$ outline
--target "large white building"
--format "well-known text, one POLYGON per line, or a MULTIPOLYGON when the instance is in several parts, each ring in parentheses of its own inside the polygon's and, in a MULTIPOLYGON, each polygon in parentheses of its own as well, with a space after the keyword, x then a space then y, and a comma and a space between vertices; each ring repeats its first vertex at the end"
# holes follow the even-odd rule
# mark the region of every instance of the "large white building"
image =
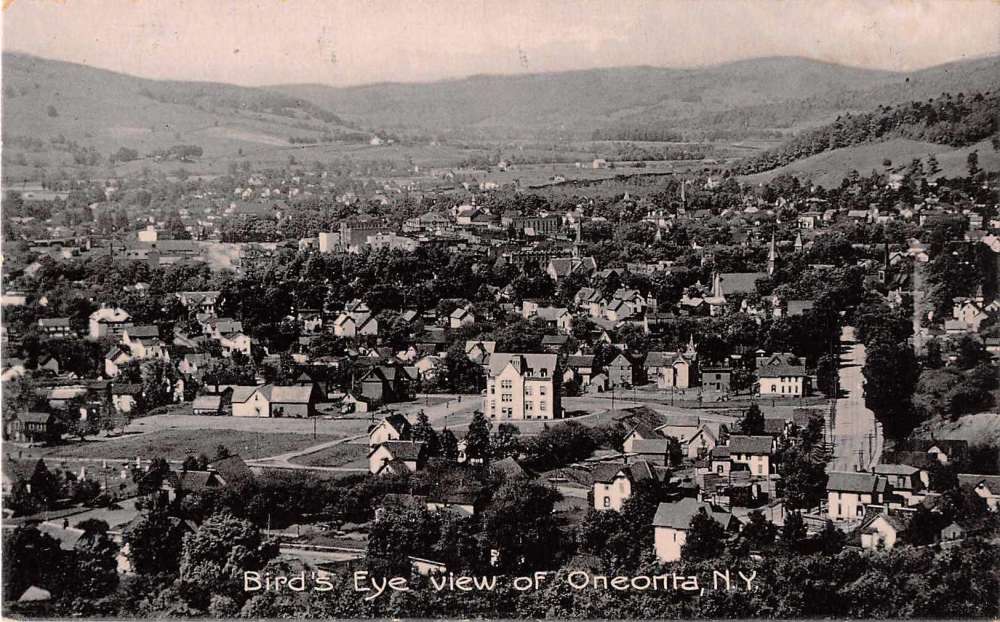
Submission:
POLYGON ((488 417, 499 420, 512 419, 553 419, 561 417, 561 374, 557 371, 558 363, 556 354, 493 353, 490 360, 483 410, 488 417))

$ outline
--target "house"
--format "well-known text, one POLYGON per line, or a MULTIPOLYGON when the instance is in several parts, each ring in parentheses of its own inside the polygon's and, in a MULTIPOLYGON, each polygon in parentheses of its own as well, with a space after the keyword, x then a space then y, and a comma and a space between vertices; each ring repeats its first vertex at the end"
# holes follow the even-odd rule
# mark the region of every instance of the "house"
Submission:
POLYGON ((888 483, 885 478, 872 473, 858 472, 831 472, 827 483, 828 503, 828 518, 835 520, 850 520, 859 518, 863 516, 868 506, 882 504, 888 491, 888 483))
POLYGON ((881 549, 891 550, 907 531, 910 523, 909 517, 903 514, 879 513, 874 515, 862 524, 859 530, 862 549, 875 550, 881 549))
POLYGON ((158 327, 151 325, 131 325, 122 330, 121 342, 129 351, 130 356, 136 359, 167 358, 167 352, 163 343, 160 339, 158 327))
POLYGON ((872 468, 872 472, 885 478, 892 488, 895 495, 904 499, 907 505, 915 505, 923 499, 923 492, 925 487, 921 469, 905 464, 878 464, 872 468))
POLYGON ((40 318, 37 323, 39 332, 48 337, 55 338, 71 337, 74 332, 70 324, 70 320, 67 316, 60 318, 40 318))
POLYGON ((143 389, 142 384, 136 383, 128 384, 122 383, 118 383, 111 386, 112 403, 117 412, 124 414, 130 413, 134 411, 142 397, 143 389))
POLYGON ((544 307, 538 307, 535 312, 531 317, 536 317, 548 326, 556 328, 565 333, 571 333, 573 324, 573 318, 569 311, 564 307, 555 307, 548 306, 544 307))
POLYGON ((802 397, 810 393, 810 377, 806 374, 804 366, 796 365, 779 365, 768 365, 758 370, 757 373, 760 396, 764 398, 787 397, 802 397))
POLYGON ((89 329, 88 334, 91 339, 95 340, 110 336, 115 337, 119 337, 130 320, 130 316, 124 309, 103 307, 89 315, 89 329))
POLYGON ((1000 475, 958 474, 959 485, 969 486, 981 497, 985 500, 990 510, 995 512, 1000 511, 1000 475))
POLYGON ((549 352, 557 353, 569 342, 569 335, 544 335, 542 339, 541 345, 543 349, 549 352))
POLYGON ((197 415, 210 415, 208 416, 221 415, 223 412, 223 400, 221 395, 202 395, 196 397, 192 404, 192 414, 197 415))
POLYGON ((362 315, 343 313, 338 316, 334 323, 334 334, 337 336, 350 338, 359 336, 378 335, 378 321, 371 315, 362 315))
POLYGON ((7 438, 13 442, 26 443, 49 443, 58 441, 61 436, 61 431, 58 421, 51 413, 39 412, 26 412, 17 414, 6 422, 5 429, 7 438))
POLYGON ((237 417, 270 417, 270 404, 265 395, 259 391, 257 386, 241 386, 237 385, 232 387, 232 391, 230 399, 232 416, 237 417))
POLYGON ((700 376, 701 386, 705 389, 716 391, 722 393, 730 393, 732 382, 732 368, 725 366, 706 366, 702 368, 700 376))
POLYGON ((564 382, 574 381, 578 382, 580 386, 587 386, 591 382, 593 374, 593 367, 594 355, 570 355, 566 357, 566 368, 563 378, 564 382))
POLYGON ((710 504, 698 501, 693 498, 686 497, 672 503, 660 503, 653 518, 654 536, 654 547, 657 558, 662 564, 681 560, 681 553, 692 519, 701 512, 705 512, 708 516, 720 524, 727 531, 733 531, 738 528, 738 522, 731 513, 717 510, 710 504))
POLYGON ((620 387, 628 388, 634 386, 634 372, 632 362, 622 354, 618 354, 608 365, 607 372, 611 388, 620 387))
POLYGON ((695 360, 686 353, 654 352, 647 353, 644 365, 647 382, 655 382, 658 389, 686 389, 697 384, 695 377, 696 369, 695 360))
POLYGON ((405 471, 414 472, 422 468, 426 457, 423 441, 395 440, 384 442, 371 450, 368 455, 370 473, 378 475, 383 474, 401 474, 405 471))
POLYGON ((133 358, 126 347, 118 344, 106 353, 104 359, 104 373, 107 377, 112 378, 116 377, 120 372, 121 367, 128 363, 133 358))
POLYGON ((395 365, 375 365, 359 373, 357 377, 357 383, 360 390, 360 396, 372 404, 386 404, 407 400, 407 391, 406 376, 402 369, 395 365))
POLYGON ((460 516, 467 517, 476 515, 482 508, 484 503, 484 496, 482 491, 477 489, 461 489, 457 490, 432 491, 426 498, 426 509, 431 512, 451 512, 460 516))
POLYGON ((558 369, 558 357, 554 354, 506 353, 494 353, 490 360, 483 409, 487 416, 494 419, 555 419, 561 417, 561 374, 558 369))
POLYGON ((473 325, 476 319, 475 317, 469 309, 460 307, 451 312, 449 316, 449 327, 453 329, 457 329, 473 325))
POLYGON ((630 465, 618 464, 598 464, 592 472, 593 501, 595 510, 610 510, 621 511, 623 505, 631 496, 634 486, 641 481, 663 479, 652 464, 644 461, 639 461, 630 465))
POLYGON ((730 435, 728 445, 731 462, 746 464, 749 468, 752 475, 763 477, 771 474, 771 460, 775 447, 775 440, 770 436, 756 436, 730 435))
POLYGON ((640 461, 659 466, 669 466, 669 440, 661 437, 647 439, 633 438, 629 445, 625 450, 626 455, 634 457, 636 461, 640 461))
POLYGON ((385 417, 378 423, 372 426, 369 431, 369 447, 375 447, 387 441, 404 440, 409 440, 412 426, 409 421, 404 415, 397 413, 393 413, 385 417))
POLYGON ((496 349, 496 341, 466 341, 465 346, 466 355, 471 362, 481 365, 488 365, 490 357, 496 349))
POLYGON ((271 385, 263 385, 256 390, 263 395, 269 405, 269 417, 284 417, 307 418, 316 415, 315 407, 321 396, 318 386, 314 384, 285 386, 271 385))
POLYGON ((958 521, 953 521, 941 530, 940 535, 941 540, 945 542, 960 540, 981 533, 987 529, 988 523, 982 520, 960 520, 958 521))

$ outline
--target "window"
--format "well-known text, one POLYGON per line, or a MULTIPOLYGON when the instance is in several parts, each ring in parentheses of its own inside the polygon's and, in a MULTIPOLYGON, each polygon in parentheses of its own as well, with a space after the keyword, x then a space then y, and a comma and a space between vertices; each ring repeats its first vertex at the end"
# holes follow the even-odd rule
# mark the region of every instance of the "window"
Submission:
POLYGON ((530 397, 533 393, 532 387, 527 385, 526 385, 524 390, 524 394, 530 397))
POLYGON ((724 472, 724 466, 723 464, 719 464, 718 466, 717 464, 717 473, 719 474, 723 474, 724 472))
POLYGON ((501 395, 501 401, 504 402, 512 402, 512 394, 505 393, 501 395))
POLYGON ((528 411, 533 411, 534 409, 534 403, 532 402, 526 402, 525 405, 525 409, 528 411))
POLYGON ((512 388, 512 382, 510 379, 506 379, 501 381, 501 388, 505 389, 509 389, 512 388))
POLYGON ((775 384, 772 384, 771 387, 771 391, 772 393, 776 392, 776 388, 777 389, 775 384))
POLYGON ((512 408, 503 408, 502 410, 502 414, 507 418, 511 418, 513 413, 512 408))
POLYGON ((540 386, 539 389, 539 395, 544 396, 547 394, 547 391, 545 386, 540 386))
POLYGON ((543 411, 547 410, 547 402, 543 401, 542 400, 539 404, 539 409, 543 411))
POLYGON ((541 368, 540 373, 540 374, 542 377, 546 377, 548 376, 548 372, 547 368, 541 368))
POLYGON ((606 508, 610 508, 611 506, 611 501, 610 497, 605 496, 604 498, 603 496, 603 507, 606 508))

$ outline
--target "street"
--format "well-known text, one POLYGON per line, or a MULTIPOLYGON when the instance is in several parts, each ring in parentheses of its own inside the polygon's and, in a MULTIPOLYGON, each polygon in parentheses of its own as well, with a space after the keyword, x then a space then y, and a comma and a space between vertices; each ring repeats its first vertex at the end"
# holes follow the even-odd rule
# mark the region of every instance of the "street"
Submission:
POLYGON ((882 450, 881 426, 877 422, 873 412, 865 406, 863 367, 865 360, 865 346, 856 341, 854 327, 844 327, 840 338, 841 348, 839 375, 839 386, 843 396, 837 399, 833 428, 834 455, 826 471, 854 471, 860 467, 866 469, 877 462, 882 450))

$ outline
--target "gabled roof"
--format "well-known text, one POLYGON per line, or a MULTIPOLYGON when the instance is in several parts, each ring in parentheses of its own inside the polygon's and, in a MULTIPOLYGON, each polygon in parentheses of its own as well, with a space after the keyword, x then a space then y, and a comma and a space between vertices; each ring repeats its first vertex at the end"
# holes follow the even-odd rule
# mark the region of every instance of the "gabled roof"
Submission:
POLYGON ((370 433, 382 424, 386 424, 390 426, 402 435, 403 435, 411 429, 411 425, 408 419, 404 415, 397 413, 393 413, 384 417, 383 420, 373 426, 369 432, 370 433))
POLYGON ((490 359, 490 376, 498 375, 511 363, 523 375, 536 375, 540 369, 546 369, 549 376, 554 375, 558 362, 557 354, 515 353, 505 353, 495 352, 490 359))
POLYGON ((153 325, 134 325, 125 329, 125 333, 131 338, 159 338, 159 330, 157 326, 153 325))
POLYGON ((202 395, 196 397, 192 403, 192 410, 217 410, 221 409, 222 395, 202 395))
POLYGON ((424 443, 421 441, 413 441, 395 440, 384 442, 372 449, 369 456, 384 447, 394 459, 405 461, 414 461, 418 460, 423 451, 424 443))
POLYGON ((668 439, 635 439, 632 443, 632 452, 640 454, 652 454, 661 455, 666 453, 668 446, 668 439))
POLYGON ((769 455, 772 453, 773 439, 769 436, 754 436, 730 435, 728 444, 731 454, 769 455))
POLYGON ((729 526, 733 518, 731 513, 715 510, 710 504, 698 501, 686 496, 679 501, 671 503, 660 503, 653 519, 653 526, 687 531, 693 518, 702 508, 712 518, 721 524, 724 528, 729 526))
POLYGON ((566 363, 567 367, 575 369, 581 367, 591 369, 593 364, 594 356, 592 355, 570 355, 566 357, 566 363))
POLYGON ((859 472, 830 472, 827 487, 827 491, 849 492, 870 494, 877 492, 881 492, 885 490, 885 479, 871 473, 859 472))
POLYGON ((259 387, 258 386, 238 385, 234 385, 230 387, 232 390, 231 403, 243 403, 250 399, 254 393, 256 393, 259 387))
POLYGON ((312 402, 314 393, 312 385, 277 386, 273 385, 265 385, 258 388, 272 404, 277 403, 284 403, 307 404, 312 402))
POLYGON ((61 317, 59 318, 40 318, 37 323, 41 327, 70 327, 70 319, 67 317, 61 317))

